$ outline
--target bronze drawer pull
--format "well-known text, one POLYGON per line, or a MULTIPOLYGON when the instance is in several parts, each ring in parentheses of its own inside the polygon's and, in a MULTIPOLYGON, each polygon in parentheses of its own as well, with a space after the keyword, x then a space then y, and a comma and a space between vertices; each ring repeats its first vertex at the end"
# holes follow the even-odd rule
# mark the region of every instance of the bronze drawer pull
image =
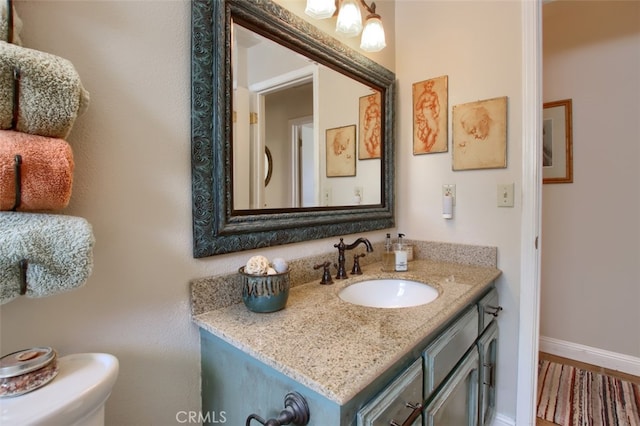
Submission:
POLYGON ((485 311, 485 313, 489 314, 495 317, 498 317, 499 313, 504 309, 500 306, 496 306, 498 307, 492 306, 486 306, 485 311), (489 312, 488 309, 490 309, 494 310, 493 312, 489 312))

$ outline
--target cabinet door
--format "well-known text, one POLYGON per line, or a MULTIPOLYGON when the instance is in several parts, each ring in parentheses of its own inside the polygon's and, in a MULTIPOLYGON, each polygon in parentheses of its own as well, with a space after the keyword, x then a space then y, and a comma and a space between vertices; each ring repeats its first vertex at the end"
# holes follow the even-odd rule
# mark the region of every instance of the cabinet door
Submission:
POLYGON ((420 413, 422 400, 422 385, 423 381, 422 366, 422 362, 419 358, 378 395, 360 410, 357 415, 357 426, 376 426, 403 425, 411 417, 415 418, 410 424, 412 426, 421 426, 422 424, 420 413))
POLYGON ((451 372, 454 367, 465 354, 474 344, 478 336, 478 314, 476 306, 469 309, 429 345, 424 352, 425 390, 425 400, 430 395, 451 372))
POLYGON ((489 324, 486 330, 478 340, 478 347, 480 359, 479 399, 479 426, 483 426, 489 424, 495 412, 496 390, 495 385, 496 381, 495 374, 496 370, 498 334, 498 326, 495 320, 489 324))
POLYGON ((502 309, 499 304, 499 296, 496 288, 494 287, 478 302, 479 314, 479 330, 478 335, 482 334, 485 329, 499 314, 502 309))
POLYGON ((479 358, 477 349, 475 345, 465 356, 460 364, 454 369, 453 374, 448 377, 429 402, 423 414, 425 426, 476 426, 478 418, 478 392, 479 358))

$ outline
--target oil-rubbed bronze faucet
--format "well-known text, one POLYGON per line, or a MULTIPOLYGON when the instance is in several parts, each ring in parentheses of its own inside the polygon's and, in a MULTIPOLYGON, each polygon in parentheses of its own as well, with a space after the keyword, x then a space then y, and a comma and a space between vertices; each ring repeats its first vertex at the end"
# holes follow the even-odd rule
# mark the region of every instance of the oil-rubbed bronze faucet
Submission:
POLYGON ((351 244, 347 245, 343 242, 343 238, 340 238, 340 242, 338 244, 334 244, 334 247, 338 249, 338 261, 336 279, 346 279, 347 275, 345 267, 345 250, 351 250, 358 246, 358 245, 363 244, 366 246, 366 251, 369 253, 373 252, 373 248, 371 244, 368 239, 361 237, 351 244))

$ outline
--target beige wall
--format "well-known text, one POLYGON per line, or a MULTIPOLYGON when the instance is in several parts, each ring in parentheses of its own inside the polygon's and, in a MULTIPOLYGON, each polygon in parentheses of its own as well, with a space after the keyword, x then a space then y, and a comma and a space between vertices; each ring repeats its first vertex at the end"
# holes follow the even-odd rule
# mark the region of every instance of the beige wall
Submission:
POLYGON ((543 9, 543 76, 544 81, 543 96, 545 102, 571 98, 573 103, 574 184, 543 185, 543 222, 541 335, 563 341, 596 348, 634 357, 640 357, 640 243, 640 5, 637 1, 562 2, 547 3, 543 9))
POLYGON ((500 332, 498 382, 498 411, 509 418, 515 417, 515 396, 518 348, 518 311, 520 284, 520 251, 522 150, 521 145, 522 120, 521 101, 521 11, 519 2, 437 1, 416 2, 398 0, 396 11, 396 38, 399 47, 396 52, 396 72, 399 77, 397 174, 398 228, 410 238, 498 246, 499 267, 504 272, 497 281, 504 313, 500 318, 500 332), (451 171, 451 135, 449 135, 449 152, 414 156, 412 152, 412 83, 443 75, 448 75, 449 109, 449 130, 451 126, 451 109, 454 105, 503 96, 508 96, 508 165, 506 169, 451 171), (442 184, 456 184, 457 198, 452 221, 442 219, 442 184), (515 208, 497 208, 497 183, 515 183, 515 208))
MULTIPOLYGON (((76 157, 75 186, 71 204, 64 213, 85 217, 92 223, 96 237, 94 272, 86 287, 68 294, 40 300, 20 299, 1 307, 2 353, 35 345, 51 345, 63 353, 103 351, 115 354, 121 361, 120 376, 107 406, 108 425, 176 425, 176 412, 200 409, 199 337, 189 318, 189 279, 233 272, 256 252, 246 252, 196 260, 191 257, 191 240, 189 36, 190 12, 187 1, 128 2, 123 1, 73 2, 25 0, 16 4, 24 23, 23 40, 27 46, 66 57, 75 64, 93 98, 88 112, 79 119, 69 139, 76 157)), ((397 228, 411 238, 499 246, 499 266, 504 272, 498 283, 505 311, 500 321, 501 330, 498 410, 508 417, 514 417, 520 265, 521 101, 520 5, 516 2, 420 2, 399 0, 395 6, 383 0, 379 6, 387 31, 388 48, 376 55, 382 64, 396 71, 399 77, 397 175, 397 228), (451 172, 451 153, 413 156, 411 149, 411 83, 448 74, 450 105, 500 96, 509 96, 509 128, 508 169, 451 172), (456 183, 458 198, 453 221, 441 219, 440 187, 445 183, 456 183), (513 209, 496 208, 496 184, 514 182, 516 190, 516 205, 513 209), (394 50, 394 19, 399 23, 395 37, 400 48, 394 50)), ((261 250, 268 257, 298 258, 332 249, 334 238, 261 250)), ((364 234, 374 241, 381 241, 386 231, 364 234)))
MULTIPOLYGON (((107 425, 175 425, 177 412, 200 409, 200 365, 198 328, 190 322, 188 283, 190 279, 235 272, 255 251, 198 259, 192 258, 190 137, 190 2, 186 1, 24 1, 16 2, 16 8, 24 23, 22 39, 26 46, 68 58, 75 66, 92 98, 88 111, 78 119, 69 139, 76 159, 74 190, 69 207, 61 213, 84 217, 92 224, 97 243, 94 252, 95 268, 86 286, 73 292, 44 299, 18 299, 0 307, 0 349, 2 354, 37 345, 50 345, 63 354, 106 351, 119 357, 121 373, 106 408, 107 425)), ((268 257, 298 258, 331 250, 336 238, 260 250, 268 257)), ((384 231, 363 234, 373 241, 383 241, 384 231)))

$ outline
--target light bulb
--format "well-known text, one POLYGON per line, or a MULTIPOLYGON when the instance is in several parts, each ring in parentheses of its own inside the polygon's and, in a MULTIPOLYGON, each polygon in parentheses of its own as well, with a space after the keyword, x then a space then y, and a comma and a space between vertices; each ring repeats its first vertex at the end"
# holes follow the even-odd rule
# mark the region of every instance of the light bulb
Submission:
POLYGON ((354 0, 343 0, 340 9, 337 20, 336 31, 343 34, 348 37, 356 37, 362 30, 362 19, 360 9, 354 0))
POLYGON ((336 8, 334 0, 307 0, 305 11, 306 14, 316 19, 324 19, 332 17, 335 12, 336 8))
POLYGON ((382 50, 386 45, 385 35, 383 26, 379 15, 370 15, 367 19, 365 27, 362 34, 360 48, 365 51, 370 52, 376 52, 382 50))

